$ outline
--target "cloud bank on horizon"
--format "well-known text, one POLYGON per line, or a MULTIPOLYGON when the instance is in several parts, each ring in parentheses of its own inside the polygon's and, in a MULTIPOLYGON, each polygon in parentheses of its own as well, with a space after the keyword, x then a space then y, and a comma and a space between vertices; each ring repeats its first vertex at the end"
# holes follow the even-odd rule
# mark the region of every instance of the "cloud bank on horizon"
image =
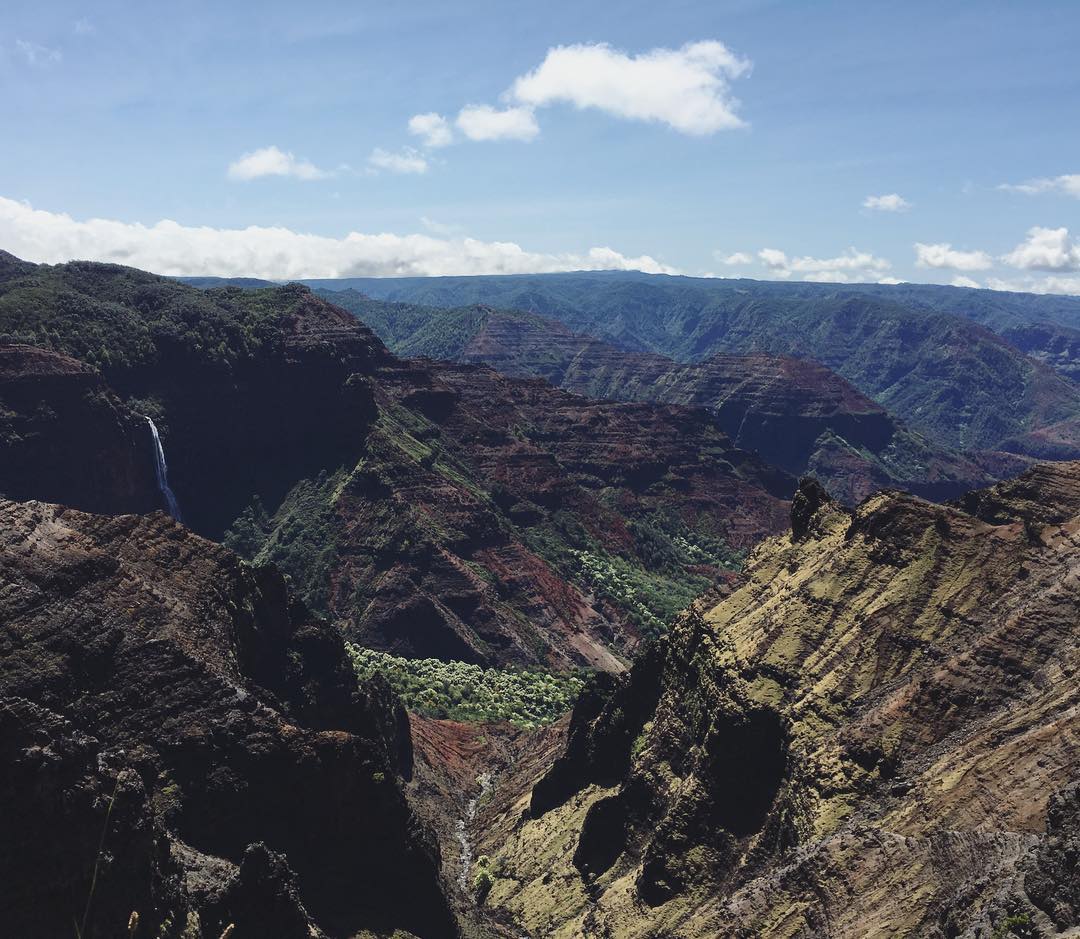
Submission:
MULTIPOLYGON (((125 264, 172 276, 245 276, 276 280, 365 276, 428 276, 537 273, 588 270, 620 270, 673 275, 689 273, 646 254, 631 257, 607 246, 557 253, 531 252, 514 242, 484 241, 458 234, 450 227, 422 219, 431 234, 353 233, 338 238, 299 232, 283 227, 220 228, 182 225, 168 219, 149 225, 97 218, 79 221, 66 214, 37 209, 27 203, 0 197, 0 245, 15 255, 38 263, 58 263, 76 259, 125 264)), ((1040 293, 1080 293, 1080 276, 1080 241, 1072 239, 1067 228, 1032 228, 1023 242, 997 259, 985 251, 956 249, 948 243, 914 245, 917 267, 955 272, 952 285, 1040 293), (981 284, 968 274, 988 271, 999 263, 1025 273, 1011 279, 990 276, 981 284), (1051 275, 1036 278, 1031 271, 1051 275)), ((736 275, 811 282, 900 284, 888 259, 851 247, 833 257, 793 256, 770 246, 755 252, 715 253, 718 261, 732 268, 761 267, 754 275, 741 271, 736 275)))
POLYGON ((0 197, 0 246, 23 259, 43 263, 58 263, 75 259, 124 264, 171 276, 247 276, 277 280, 363 276, 419 276, 532 273, 583 270, 638 270, 650 273, 675 273, 679 271, 648 256, 628 257, 608 247, 593 247, 582 253, 549 254, 526 251, 514 242, 487 242, 467 237, 441 238, 428 235, 366 234, 352 231, 341 239, 297 232, 286 228, 251 226, 241 229, 184 226, 167 219, 150 226, 105 219, 76 220, 67 215, 36 209, 25 203, 0 197))

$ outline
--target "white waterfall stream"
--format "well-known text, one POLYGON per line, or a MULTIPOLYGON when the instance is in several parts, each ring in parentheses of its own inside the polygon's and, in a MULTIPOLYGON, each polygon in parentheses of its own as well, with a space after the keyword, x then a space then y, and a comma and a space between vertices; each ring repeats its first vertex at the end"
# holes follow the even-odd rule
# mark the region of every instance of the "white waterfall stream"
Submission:
POLYGON ((168 476, 167 465, 164 452, 156 426, 150 417, 146 417, 151 432, 155 450, 155 468, 158 487, 164 498, 170 515, 177 521, 182 520, 178 501, 168 482, 168 476))

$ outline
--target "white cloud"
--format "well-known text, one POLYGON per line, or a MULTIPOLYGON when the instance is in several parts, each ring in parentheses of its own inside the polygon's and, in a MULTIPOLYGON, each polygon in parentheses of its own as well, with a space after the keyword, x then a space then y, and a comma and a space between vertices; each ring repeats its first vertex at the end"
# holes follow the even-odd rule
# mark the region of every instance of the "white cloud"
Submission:
POLYGON ((782 279, 787 279, 797 275, 800 280, 815 282, 834 282, 838 283, 861 282, 896 282, 894 278, 888 277, 887 273, 891 268, 890 262, 866 252, 859 251, 852 247, 839 256, 825 259, 807 256, 790 258, 783 251, 773 248, 765 248, 758 252, 758 257, 769 272, 782 279))
POLYGON ((1080 173, 1049 178, 1041 178, 1033 179, 1021 184, 1000 184, 997 189, 1031 195, 1053 192, 1058 192, 1080 198, 1080 173))
POLYGON ((970 288, 979 288, 980 286, 979 282, 965 275, 957 275, 951 282, 951 286, 970 288))
POLYGON ((1024 292, 1040 294, 1065 294, 1080 295, 1080 277, 1062 277, 1054 276, 1039 278, 1029 276, 1022 279, 1004 279, 992 278, 987 281, 987 285, 990 289, 1015 292, 1024 292))
POLYGON ((1080 270, 1080 242, 1070 242, 1068 229, 1064 227, 1053 229, 1036 226, 1029 230, 1027 239, 1002 258, 1004 262, 1012 266, 1023 269, 1059 272, 1068 272, 1080 270))
POLYGON ((908 210, 912 204, 896 193, 880 195, 869 195, 863 201, 862 206, 869 210, 889 212, 902 212, 908 210))
POLYGON ((74 32, 78 35, 91 35, 95 33, 96 29, 92 22, 88 18, 84 17, 74 22, 73 26, 74 32))
POLYGON ((422 154, 411 148, 404 148, 400 153, 390 152, 380 148, 375 148, 368 159, 369 165, 377 169, 399 174, 424 174, 428 168, 428 162, 422 154))
POLYGON ((169 275, 253 276, 271 279, 288 279, 343 276, 446 275, 525 273, 595 269, 638 270, 653 273, 680 273, 647 255, 628 257, 608 247, 594 247, 585 253, 532 253, 512 242, 485 242, 470 238, 439 238, 421 234, 370 234, 351 232, 340 239, 301 233, 284 228, 252 227, 237 229, 183 226, 167 219, 148 226, 106 219, 76 220, 65 214, 33 209, 29 204, 0 197, 0 244, 16 255, 31 261, 50 263, 81 259, 121 263, 169 275))
POLYGON ((230 179, 246 181, 269 176, 286 176, 306 180, 319 179, 331 175, 306 160, 297 158, 290 152, 284 152, 275 146, 269 146, 244 154, 237 160, 230 164, 227 171, 230 179))
POLYGON ((965 251, 953 249, 950 243, 925 244, 917 242, 914 246, 916 254, 916 266, 923 268, 950 269, 962 271, 971 271, 986 270, 993 266, 993 260, 985 251, 965 251))
POLYGON ((602 43, 561 46, 549 49, 543 62, 536 69, 516 79, 507 95, 510 99, 535 108, 565 101, 580 109, 595 108, 621 118, 664 123, 685 134, 704 135, 745 125, 735 112, 739 103, 731 96, 729 81, 750 72, 750 62, 735 55, 717 40, 691 42, 678 49, 657 48, 634 57, 602 43))
POLYGON ((736 252, 725 256, 715 251, 714 256, 723 263, 727 265, 747 265, 753 263, 754 259, 753 255, 747 252, 736 252))
POLYGON ((446 118, 436 112, 429 112, 415 115, 408 121, 408 129, 411 134, 422 137, 424 146, 430 148, 445 147, 453 142, 453 135, 452 130, 446 118))
POLYGON ((539 134, 539 128, 532 109, 528 107, 511 107, 501 110, 496 109, 488 105, 470 105, 461 109, 456 120, 457 126, 466 137, 474 141, 486 141, 509 140, 530 141, 539 134))
POLYGON ((29 66, 42 68, 57 64, 63 59, 62 52, 58 49, 47 47, 28 40, 16 39, 15 44, 16 49, 29 66))

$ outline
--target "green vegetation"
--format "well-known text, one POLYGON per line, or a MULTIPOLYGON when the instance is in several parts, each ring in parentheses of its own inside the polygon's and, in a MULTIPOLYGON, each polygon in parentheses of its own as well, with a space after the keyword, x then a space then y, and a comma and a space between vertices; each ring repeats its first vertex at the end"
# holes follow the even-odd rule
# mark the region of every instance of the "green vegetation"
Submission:
POLYGON ((657 511, 642 519, 628 519, 627 526, 635 539, 637 555, 628 557, 609 552, 593 538, 579 521, 567 512, 557 510, 545 523, 524 532, 527 543, 563 575, 624 612, 646 637, 654 638, 666 632, 669 620, 713 584, 713 576, 693 568, 738 570, 744 553, 731 550, 721 539, 690 529, 674 515, 657 511))
POLYGON ((166 357, 171 363, 197 362, 200 369, 231 371, 237 363, 280 341, 282 319, 294 310, 308 292, 298 284, 278 289, 248 290, 232 287, 203 291, 142 271, 117 265, 74 262, 68 264, 14 269, 0 283, 0 338, 64 352, 100 368, 111 385, 123 394, 127 389, 127 374, 150 368, 166 357))
POLYGON ((225 533, 223 542, 242 556, 257 563, 272 563, 291 576, 304 601, 316 612, 325 615, 329 612, 329 592, 332 571, 337 554, 339 532, 334 519, 336 496, 345 475, 343 469, 332 475, 322 471, 315 480, 300 480, 288 494, 271 518, 257 496, 225 533))
POLYGON ((483 903, 495 882, 495 876, 490 867, 490 859, 488 855, 480 855, 476 860, 473 886, 476 898, 478 903, 483 903))
POLYGON ((504 721, 528 729, 550 723, 569 710, 584 685, 584 679, 578 675, 558 675, 537 670, 489 669, 462 662, 446 662, 435 659, 408 659, 350 644, 347 649, 359 677, 364 680, 377 673, 384 676, 409 710, 429 716, 469 722, 489 722, 504 721))
POLYGON ((1006 917, 997 923, 991 935, 991 939, 1005 939, 1010 936, 1026 937, 1039 935, 1032 926, 1030 918, 1027 914, 1015 914, 1006 917))

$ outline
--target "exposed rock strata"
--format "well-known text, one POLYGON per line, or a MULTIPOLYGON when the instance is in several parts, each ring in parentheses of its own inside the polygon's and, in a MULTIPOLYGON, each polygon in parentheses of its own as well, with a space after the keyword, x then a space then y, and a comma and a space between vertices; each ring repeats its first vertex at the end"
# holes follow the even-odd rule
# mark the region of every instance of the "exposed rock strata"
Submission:
POLYGON ((384 685, 358 686, 339 635, 290 598, 280 573, 243 564, 233 553, 193 535, 163 515, 102 517, 42 503, 0 502, 0 762, 2 915, 6 932, 23 937, 70 935, 75 921, 86 938, 121 936, 133 911, 140 915, 140 935, 217 938, 233 922, 238 936, 352 936, 361 930, 401 928, 423 937, 455 936, 457 931, 440 885, 438 848, 406 805, 399 778, 412 770, 406 718, 384 685))
POLYGON ((509 375, 538 375, 563 388, 598 398, 661 402, 706 407, 715 412, 722 428, 740 448, 758 452, 764 460, 793 474, 814 473, 841 501, 857 503, 879 488, 900 487, 932 499, 949 498, 990 479, 970 460, 924 439, 827 367, 805 359, 763 353, 714 355, 699 363, 681 364, 661 355, 627 350, 569 330, 554 320, 484 309, 476 334, 457 356, 463 362, 484 362, 509 375))
MULTIPOLYGON (((573 719, 566 754, 532 792, 532 814, 487 844, 500 875, 487 900, 537 936, 698 937, 705 935, 986 937, 1010 920, 1041 936, 1080 926, 1076 908, 1077 768, 1080 764, 1080 463, 1048 465, 964 501, 968 511, 890 492, 875 496, 851 512, 810 493, 800 538, 773 538, 751 554, 744 583, 711 607, 688 614, 654 659, 644 661, 604 699, 583 698, 573 719), (630 714, 626 704, 652 695, 658 702, 644 714, 630 714)), ((530 807, 524 797, 507 817, 530 807)))

